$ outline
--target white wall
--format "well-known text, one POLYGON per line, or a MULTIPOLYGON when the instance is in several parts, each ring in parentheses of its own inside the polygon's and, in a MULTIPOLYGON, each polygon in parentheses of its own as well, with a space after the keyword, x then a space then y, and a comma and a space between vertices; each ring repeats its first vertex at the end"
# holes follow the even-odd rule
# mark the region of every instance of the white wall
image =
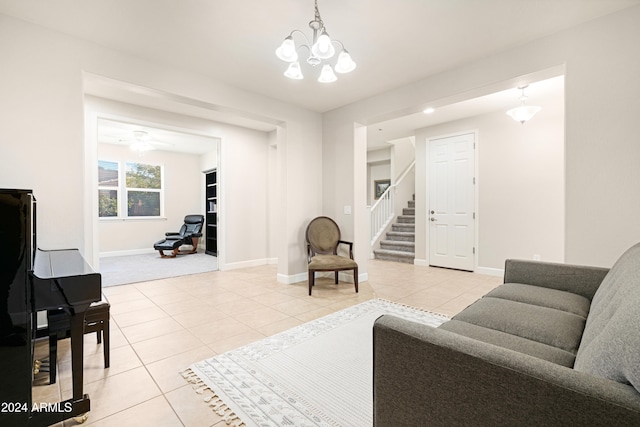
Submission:
MULTIPOLYGON (((279 220, 283 227, 278 248, 278 274, 284 281, 305 271, 304 240, 300 230, 308 220, 320 212, 322 203, 321 118, 319 114, 221 84, 208 77, 139 59, 0 14, 0 56, 3 64, 0 70, 0 138, 3 164, 0 174, 1 186, 33 189, 38 199, 39 243, 42 248, 78 247, 83 252, 93 244, 97 230, 92 227, 91 199, 93 192, 85 176, 85 158, 94 155, 84 143, 83 72, 163 92, 171 102, 181 103, 193 100, 192 109, 198 109, 198 117, 207 117, 218 111, 232 111, 255 118, 263 118, 287 130, 278 134, 278 184, 276 189, 280 203, 279 220)), ((253 261, 257 255, 253 246, 245 245, 236 251, 229 249, 229 263, 253 261)), ((260 180, 237 176, 233 171, 224 185, 239 185, 241 190, 250 186, 239 181, 253 180, 252 189, 261 188, 260 180)), ((242 208, 229 204, 228 217, 245 215, 247 205, 253 203, 246 198, 237 202, 242 208)), ((247 153, 248 148, 242 146, 225 151, 230 156, 247 153)), ((228 243, 235 240, 230 231, 226 237, 228 243)), ((237 192, 233 187, 227 190, 233 198, 237 192)), ((261 243, 258 247, 264 254, 266 245, 261 243)), ((232 135, 226 139, 231 142, 237 139, 232 135)), ((224 148, 225 133, 220 136, 224 148)))
POLYGON ((476 151, 476 235, 477 271, 499 273, 504 267, 505 258, 533 259, 534 254, 540 255, 543 261, 564 262, 565 213, 564 204, 564 130, 563 115, 545 109, 524 125, 516 122, 501 111, 422 129, 416 131, 416 145, 418 153, 416 160, 417 175, 416 186, 416 259, 428 265, 429 229, 428 223, 429 189, 428 139, 460 133, 477 132, 476 151))
MULTIPOLYGON (((417 113, 424 104, 437 105, 445 100, 461 100, 464 94, 473 97, 513 87, 530 79, 532 74, 545 70, 565 66, 566 191, 565 196, 566 225, 564 253, 566 262, 610 266, 625 249, 640 239, 640 188, 640 170, 637 166, 640 150, 635 123, 640 111, 640 56, 634 55, 640 35, 640 5, 599 19, 563 32, 479 60, 379 95, 324 114, 324 161, 325 189, 324 211, 338 214, 341 206, 359 199, 359 193, 366 195, 366 172, 354 178, 352 169, 335 166, 355 161, 352 153, 356 150, 354 124, 393 117, 393 112, 414 108, 417 113)), ((364 215, 359 221, 344 221, 345 234, 359 234, 355 228, 367 228, 364 215)), ((367 263, 364 255, 359 261, 361 265, 367 263)), ((355 244, 367 245, 365 238, 355 244)))
POLYGON ((179 231, 185 215, 190 214, 204 214, 200 162, 200 156, 156 150, 145 152, 142 156, 132 151, 129 147, 110 144, 99 144, 98 149, 99 160, 105 160, 119 162, 122 168, 129 161, 163 166, 164 181, 164 214, 162 218, 156 219, 122 219, 106 218, 98 220, 99 226, 98 241, 100 255, 111 255, 136 252, 153 251, 153 244, 162 239, 166 231, 179 231))

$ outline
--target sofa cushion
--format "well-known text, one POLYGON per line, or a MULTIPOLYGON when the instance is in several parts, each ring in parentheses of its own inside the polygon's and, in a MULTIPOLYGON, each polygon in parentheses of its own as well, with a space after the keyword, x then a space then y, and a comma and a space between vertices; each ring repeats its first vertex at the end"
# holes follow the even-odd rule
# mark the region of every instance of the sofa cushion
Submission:
POLYGON ((545 307, 551 308, 571 313, 587 318, 589 312, 590 302, 587 298, 572 293, 549 288, 516 283, 506 283, 496 288, 487 294, 488 297, 499 298, 545 307))
POLYGON ((583 317, 551 308, 538 306, 510 300, 485 296, 468 307, 457 315, 453 319, 496 330, 562 349, 571 353, 575 354, 578 348, 586 320, 583 317))
POLYGON ((451 320, 439 326, 439 328, 487 343, 510 349, 558 364, 569 368, 573 366, 575 358, 573 353, 551 346, 497 330, 487 328, 469 323, 456 320, 451 320))
POLYGON ((594 296, 580 347, 576 356, 575 369, 579 371, 631 385, 640 392, 640 334, 637 329, 640 324, 640 244, 637 244, 624 253, 611 269, 594 296))

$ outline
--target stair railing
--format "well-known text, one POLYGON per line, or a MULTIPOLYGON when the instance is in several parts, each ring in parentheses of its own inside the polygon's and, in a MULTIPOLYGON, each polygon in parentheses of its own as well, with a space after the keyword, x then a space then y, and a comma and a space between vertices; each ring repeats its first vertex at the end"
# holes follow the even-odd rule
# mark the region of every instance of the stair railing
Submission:
POLYGON ((371 236, 370 245, 373 246, 383 233, 387 227, 392 221, 395 216, 395 195, 397 188, 402 182, 407 175, 415 166, 415 161, 413 161, 405 170, 393 185, 389 186, 374 204, 370 207, 370 234, 371 236))

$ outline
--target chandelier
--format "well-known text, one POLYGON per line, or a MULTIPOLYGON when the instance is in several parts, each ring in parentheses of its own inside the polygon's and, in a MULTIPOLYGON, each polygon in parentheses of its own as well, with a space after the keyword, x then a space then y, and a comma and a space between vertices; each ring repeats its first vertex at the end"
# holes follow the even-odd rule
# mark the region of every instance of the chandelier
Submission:
POLYGON ((519 85, 518 89, 523 91, 520 97, 521 102, 520 106, 509 110, 505 113, 510 116, 515 120, 523 124, 534 116, 538 112, 542 109, 542 107, 536 106, 526 106, 525 101, 527 97, 524 92, 528 85, 520 86, 519 85))
POLYGON ((356 65, 342 43, 340 41, 330 39, 325 26, 322 20, 318 9, 317 0, 315 0, 315 5, 314 9, 315 15, 313 20, 308 23, 313 32, 311 41, 301 30, 293 30, 276 51, 277 57, 290 64, 284 74, 287 77, 293 79, 303 79, 303 76, 299 60, 298 52, 304 48, 308 51, 307 63, 314 67, 323 64, 318 81, 323 83, 334 82, 337 78, 334 72, 343 73, 347 73, 355 69, 356 65), (297 48, 292 37, 296 33, 301 34, 307 44, 301 44, 297 48), (337 53, 334 44, 338 44, 341 50, 334 68, 328 61, 337 53))

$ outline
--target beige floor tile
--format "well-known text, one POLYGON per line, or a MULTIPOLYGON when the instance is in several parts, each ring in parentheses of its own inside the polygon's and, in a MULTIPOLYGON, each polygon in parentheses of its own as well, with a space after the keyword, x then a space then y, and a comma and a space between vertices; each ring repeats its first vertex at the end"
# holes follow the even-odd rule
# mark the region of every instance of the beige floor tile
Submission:
POLYGON ((164 396, 159 396, 146 401, 97 421, 92 423, 92 415, 84 425, 89 425, 98 427, 146 426, 163 427, 182 427, 182 423, 169 403, 164 396))
POLYGON ((272 306, 272 308, 282 312, 290 316, 294 316, 310 311, 322 308, 322 305, 317 304, 309 300, 301 299, 300 298, 288 301, 278 304, 272 306))
POLYGON ((232 316, 237 320, 256 330, 256 328, 287 319, 290 316, 282 312, 275 309, 263 306, 263 308, 259 308, 253 311, 232 316))
POLYGON ((151 307, 119 314, 115 313, 111 309, 111 319, 117 323, 120 328, 158 319, 168 317, 167 312, 154 305, 151 307))
POLYGON ((87 384, 84 388, 84 392, 89 395, 91 402, 91 410, 88 415, 92 423, 120 412, 161 395, 160 391, 147 371, 143 366, 130 371, 108 377, 102 380, 87 384))
POLYGON ((133 348, 145 365, 189 350, 197 348, 202 346, 203 342, 193 334, 187 330, 183 330, 132 344, 133 348))
POLYGON ((294 317, 287 317, 286 319, 256 328, 256 330, 265 336, 270 336, 284 331, 300 325, 300 324, 304 323, 303 321, 294 317))
POLYGON ((172 304, 180 302, 185 303, 189 302, 194 305, 196 305, 199 303, 199 299, 190 294, 186 292, 175 292, 172 293, 150 296, 149 299, 159 306, 167 304, 172 304))
POLYGON ((122 292, 109 294, 105 294, 106 300, 111 304, 117 304, 128 301, 132 301, 141 299, 145 299, 147 297, 143 293, 138 290, 134 288, 130 288, 127 292, 122 292))
POLYGON ((192 364, 206 359, 215 356, 217 353, 207 346, 203 346, 198 348, 181 353, 147 365, 146 366, 156 383, 164 393, 183 387, 187 383, 180 373, 192 364))
POLYGON ((171 317, 167 317, 121 328, 122 333, 131 344, 138 342, 161 336, 184 329, 183 326, 171 317))
POLYGON ((221 311, 230 315, 236 315, 255 311, 259 309, 265 308, 265 305, 253 300, 243 298, 237 300, 231 301, 225 304, 215 305, 216 309, 221 311))
POLYGON ((201 325, 208 325, 215 324, 216 321, 229 316, 229 315, 208 305, 201 305, 193 308, 192 311, 182 313, 174 315, 173 319, 180 323, 184 328, 189 328, 201 325))
MULTIPOLYGON (((109 376, 116 375, 142 366, 142 362, 130 346, 110 350, 110 368, 104 369, 104 358, 102 353, 90 355, 84 358, 84 365, 83 382, 86 384, 101 380, 109 376)), ((58 381, 63 392, 71 391, 72 387, 72 376, 71 361, 68 360, 58 365, 58 381)))
POLYGON ((182 387, 165 394, 167 399, 185 427, 195 427, 212 426, 222 422, 222 417, 216 414, 213 410, 204 400, 204 398, 211 395, 211 391, 206 391, 202 394, 197 394, 193 389, 191 385, 186 385, 182 387))
POLYGON ((215 353, 220 354, 240 347, 253 342, 257 341, 266 337, 266 336, 254 330, 249 331, 235 335, 231 337, 220 340, 217 340, 209 344, 209 348, 211 348, 215 353))
POLYGON ((130 301, 126 301, 116 304, 111 305, 110 310, 110 315, 117 315, 125 313, 130 313, 152 308, 157 307, 151 300, 144 298, 146 299, 139 299, 130 301))
POLYGON ((205 344, 210 344, 214 342, 225 340, 234 336, 246 333, 251 332, 252 328, 233 318, 227 317, 211 323, 210 325, 201 325, 188 329, 190 332, 205 344))

